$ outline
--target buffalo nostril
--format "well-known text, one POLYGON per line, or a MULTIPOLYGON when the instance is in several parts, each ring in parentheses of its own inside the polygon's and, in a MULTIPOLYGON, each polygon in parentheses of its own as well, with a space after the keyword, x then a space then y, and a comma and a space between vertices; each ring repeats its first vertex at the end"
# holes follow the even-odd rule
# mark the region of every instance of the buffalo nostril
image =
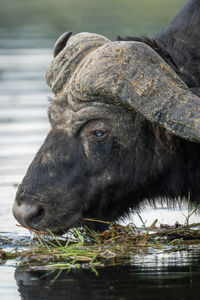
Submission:
POLYGON ((45 213, 44 208, 39 205, 35 204, 30 204, 22 203, 20 206, 16 200, 13 206, 13 214, 16 219, 19 223, 23 225, 31 228, 36 229, 40 227, 41 220, 43 219, 44 213, 45 213))

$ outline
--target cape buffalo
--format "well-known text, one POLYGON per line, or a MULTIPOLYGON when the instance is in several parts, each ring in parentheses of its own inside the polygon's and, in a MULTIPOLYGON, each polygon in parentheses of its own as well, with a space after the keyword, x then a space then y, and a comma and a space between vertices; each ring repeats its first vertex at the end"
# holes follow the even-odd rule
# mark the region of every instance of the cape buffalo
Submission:
POLYGON ((200 0, 189 0, 166 30, 152 38, 128 38, 113 42, 98 34, 83 33, 73 36, 69 33, 62 35, 55 45, 54 52, 55 56, 47 72, 47 82, 56 96, 49 109, 49 120, 52 127, 45 141, 36 155, 19 187, 13 209, 14 216, 23 225, 38 230, 50 229, 56 232, 64 232, 74 225, 84 224, 86 218, 91 218, 112 221, 139 207, 144 199, 152 200, 157 197, 171 199, 187 197, 189 191, 193 203, 200 203, 200 145, 200 98, 198 97, 200 84, 200 0))

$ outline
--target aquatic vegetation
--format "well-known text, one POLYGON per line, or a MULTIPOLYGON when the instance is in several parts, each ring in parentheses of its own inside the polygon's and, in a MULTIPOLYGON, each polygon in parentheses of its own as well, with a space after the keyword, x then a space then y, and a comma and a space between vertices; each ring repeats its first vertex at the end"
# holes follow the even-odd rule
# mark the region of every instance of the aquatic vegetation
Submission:
MULTIPOLYGON (((110 228, 102 233, 95 232, 86 226, 83 228, 74 228, 69 233, 64 236, 57 236, 51 232, 40 232, 34 231, 35 238, 34 238, 26 251, 17 251, 8 252, 0 250, 0 259, 2 262, 8 259, 16 258, 20 267, 26 267, 34 269, 43 268, 41 269, 53 270, 57 269, 71 271, 69 270, 80 268, 88 268, 98 274, 96 267, 117 264, 125 263, 129 262, 131 255, 138 253, 145 253, 159 250, 164 252, 185 250, 188 245, 193 245, 200 244, 200 223, 181 225, 177 223, 173 226, 165 225, 156 226, 157 219, 153 222, 151 226, 147 227, 140 216, 142 224, 141 228, 136 227, 133 223, 124 226, 114 223, 110 223, 110 228)), ((88 219, 88 221, 95 222, 103 222, 101 221, 88 219)))
MULTIPOLYGON (((189 246, 200 244, 200 223, 189 224, 191 216, 199 210, 200 205, 194 208, 191 204, 190 199, 190 193, 188 193, 188 210, 185 216, 185 224, 181 225, 177 222, 172 226, 165 224, 157 225, 158 221, 156 218, 149 228, 138 212, 137 213, 141 223, 141 227, 137 227, 133 222, 125 226, 114 223, 91 219, 86 219, 87 224, 96 222, 101 223, 105 223, 109 225, 109 229, 103 232, 97 232, 93 230, 88 226, 77 228, 75 227, 64 235, 56 235, 48 229, 46 232, 41 232, 27 228, 32 233, 34 237, 28 244, 26 239, 24 243, 21 249, 16 248, 10 251, 0 250, 0 264, 9 259, 17 259, 18 266, 35 269, 41 269, 53 271, 56 269, 69 271, 73 269, 87 268, 98 274, 96 267, 108 265, 129 263, 130 259, 133 254, 152 253, 152 251, 161 251, 162 253, 185 250, 189 246)), ((14 243, 6 237, 0 236, 0 245, 7 245, 14 243)))

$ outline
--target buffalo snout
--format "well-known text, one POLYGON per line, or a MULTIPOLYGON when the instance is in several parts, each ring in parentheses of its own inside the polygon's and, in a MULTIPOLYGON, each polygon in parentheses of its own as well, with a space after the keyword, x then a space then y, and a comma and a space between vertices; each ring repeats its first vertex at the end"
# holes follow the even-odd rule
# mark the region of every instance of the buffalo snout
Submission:
POLYGON ((42 222, 45 215, 45 210, 44 206, 41 205, 36 203, 28 203, 24 202, 25 192, 19 188, 16 197, 13 207, 13 213, 14 217, 18 220, 18 222, 26 227, 30 228, 34 228, 36 229, 40 227, 40 223, 42 222))

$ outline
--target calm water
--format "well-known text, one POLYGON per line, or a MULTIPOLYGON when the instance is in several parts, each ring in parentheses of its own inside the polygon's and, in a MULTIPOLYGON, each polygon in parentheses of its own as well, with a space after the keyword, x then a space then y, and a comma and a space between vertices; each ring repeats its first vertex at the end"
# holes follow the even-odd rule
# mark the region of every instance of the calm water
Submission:
MULTIPOLYGON (((19 299, 37 300, 42 299, 103 299, 117 300, 134 299, 200 299, 200 247, 193 247, 183 251, 166 254, 153 250, 145 252, 131 253, 129 261, 124 261, 122 266, 120 261, 109 261, 107 266, 98 269, 99 276, 85 269, 73 271, 69 274, 64 270, 54 283, 53 279, 57 276, 57 272, 41 279, 45 271, 36 271, 19 268, 16 261, 9 261, 0 265, 0 299, 12 300, 19 299)), ((16 226, 16 223, 11 213, 12 204, 14 200, 17 187, 24 175, 27 168, 45 137, 49 129, 47 117, 48 98, 51 94, 45 82, 45 71, 52 57, 52 52, 48 47, 54 45, 52 40, 43 40, 41 49, 39 40, 23 39, 14 41, 12 37, 0 40, 0 247, 12 249, 30 238, 29 232, 16 226), (13 238, 13 245, 1 243, 1 237, 13 238)), ((176 220, 183 223, 187 214, 186 208, 170 210, 158 206, 157 210, 147 207, 143 211, 142 216, 144 220, 148 220, 147 224, 152 223, 157 217, 161 223, 173 224, 176 220)), ((134 221, 137 225, 141 222, 136 215, 132 215, 128 221, 134 221)), ((199 215, 191 217, 191 222, 199 222, 199 215)), ((123 30, 130 27, 124 25, 123 30)), ((118 10, 112 10, 117 15, 118 10)), ((77 32, 82 30, 77 27, 77 32)), ((116 19, 117 25, 120 20, 116 19)))
POLYGON ((200 296, 200 290, 199 286, 200 276, 200 253, 198 248, 191 251, 186 251, 165 255, 157 253, 139 254, 133 254, 128 264, 120 265, 111 266, 103 267, 98 269, 99 275, 97 276, 88 270, 71 271, 69 275, 65 270, 59 275, 58 271, 46 277, 42 277, 48 274, 43 271, 35 271, 18 268, 14 270, 13 266, 6 265, 1 267, 1 282, 1 299, 45 300, 46 299, 51 300, 58 299, 62 300, 66 299, 89 300, 113 300, 144 299, 161 300, 178 299, 199 300, 200 296), (59 277, 55 280, 58 275, 59 277))

